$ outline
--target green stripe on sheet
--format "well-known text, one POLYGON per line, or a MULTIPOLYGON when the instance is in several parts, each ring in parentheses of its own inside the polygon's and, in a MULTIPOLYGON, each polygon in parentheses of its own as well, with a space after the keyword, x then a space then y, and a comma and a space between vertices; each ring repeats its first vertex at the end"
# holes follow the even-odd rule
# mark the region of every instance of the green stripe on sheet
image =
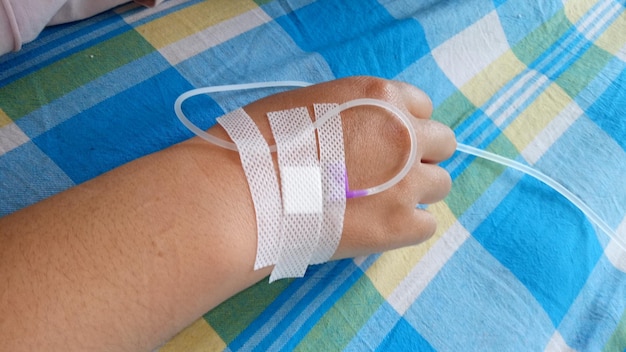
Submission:
POLYGON ((565 15, 564 11, 560 10, 546 22, 533 31, 512 48, 513 51, 520 61, 527 65, 530 65, 543 54, 548 51, 549 47, 551 46, 569 30, 570 30, 572 25, 565 15))
POLYGON ((267 277, 256 284, 231 298, 204 315, 204 319, 211 325, 225 343, 229 344, 259 316, 290 284, 294 280, 279 280, 269 285, 267 277))
POLYGON ((591 45, 588 50, 583 53, 571 66, 558 77, 555 81, 570 97, 576 97, 591 81, 597 77, 599 72, 606 66, 613 57, 613 56, 604 50, 594 45, 591 45))
POLYGON ((461 122, 465 120, 473 113, 477 110, 477 107, 459 91, 457 91, 446 99, 438 106, 434 110, 432 114, 432 119, 442 123, 454 130, 461 122))
POLYGON ((344 349, 361 328, 383 303, 384 299, 370 280, 367 275, 363 275, 323 316, 303 339, 299 343, 296 347, 295 351, 335 351, 344 349))
POLYGON ((619 352, 626 351, 626 310, 625 310, 618 325, 613 333, 612 337, 608 341, 603 348, 603 352, 619 352))
POLYGON ((31 112, 103 75, 150 53, 155 50, 144 38, 132 29, 104 42, 71 55, 61 60, 43 68, 36 72, 0 88, 0 106, 11 119, 15 121, 31 112))

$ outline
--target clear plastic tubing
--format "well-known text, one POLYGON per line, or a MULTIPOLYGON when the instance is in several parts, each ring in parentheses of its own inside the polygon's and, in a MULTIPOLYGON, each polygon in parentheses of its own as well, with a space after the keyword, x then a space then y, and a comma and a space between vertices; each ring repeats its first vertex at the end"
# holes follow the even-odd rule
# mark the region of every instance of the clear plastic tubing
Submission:
POLYGON ((562 185, 550 177, 535 169, 526 165, 487 151, 469 146, 461 143, 457 143, 457 150, 461 152, 494 162, 517 170, 538 180, 552 188, 572 203, 581 211, 597 226, 617 244, 621 248, 626 252, 626 243, 620 238, 617 235, 610 226, 603 221, 591 208, 578 197, 562 185))
MULTIPOLYGON (((555 190, 578 208, 593 223, 597 226, 623 250, 626 251, 626 243, 586 204, 578 197, 562 185, 548 176, 533 168, 505 157, 466 145, 461 143, 457 143, 457 151, 494 162, 517 170, 538 180, 555 190)), ((375 106, 387 110, 395 115, 403 124, 409 133, 410 141, 410 153, 404 166, 397 174, 387 181, 379 185, 361 190, 351 190, 350 193, 362 196, 372 195, 386 190, 398 183, 410 170, 416 159, 418 146, 417 138, 409 117, 393 105, 381 100, 365 98, 352 100, 339 105, 322 116, 313 123, 315 129, 324 124, 327 120, 345 110, 361 106, 375 106)), ((190 121, 182 111, 182 103, 187 99, 196 95, 230 91, 266 88, 289 87, 309 87, 311 83, 300 81, 274 81, 242 84, 225 85, 199 88, 188 91, 178 97, 174 106, 175 112, 180 121, 193 133, 211 143, 226 149, 237 151, 236 144, 215 137, 199 128, 190 121)), ((276 145, 271 145, 269 150, 276 153, 276 145)))
MULTIPOLYGON (((182 103, 187 99, 191 97, 203 94, 208 94, 222 92, 244 90, 265 88, 288 87, 305 87, 312 84, 300 81, 275 81, 273 82, 263 82, 243 84, 238 84, 203 87, 187 91, 178 97, 174 105, 175 112, 180 121, 191 131, 198 136, 213 144, 229 150, 238 151, 236 145, 211 135, 198 127, 190 121, 182 111, 182 103)), ((270 147, 270 152, 276 152, 275 145, 270 147)))

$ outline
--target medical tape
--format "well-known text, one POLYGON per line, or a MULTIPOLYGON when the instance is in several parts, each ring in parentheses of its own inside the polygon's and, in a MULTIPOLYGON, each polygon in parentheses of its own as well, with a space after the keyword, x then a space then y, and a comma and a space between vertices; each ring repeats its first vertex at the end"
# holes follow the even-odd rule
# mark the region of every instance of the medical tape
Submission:
POLYGON ((293 109, 267 113, 277 148, 283 204, 283 227, 278 260, 270 276, 270 282, 287 277, 300 277, 304 275, 319 241, 323 210, 322 177, 317 152, 315 133, 307 108, 297 108, 293 109))
MULTIPOLYGON (((343 132, 340 114, 335 114, 317 129, 320 157, 319 157, 322 175, 323 205, 323 218, 319 242, 311 260, 310 264, 319 264, 330 260, 338 247, 342 234, 346 203, 346 172, 343 132)), ((314 108, 316 120, 337 106, 337 104, 314 104, 314 108)))
POLYGON ((279 254, 279 241, 282 228, 282 206, 278 182, 269 148, 267 143, 254 122, 244 110, 240 108, 229 113, 217 119, 218 123, 224 128, 237 147, 245 174, 247 179, 255 210, 257 229, 257 248, 254 268, 255 270, 275 264, 275 261, 279 254))

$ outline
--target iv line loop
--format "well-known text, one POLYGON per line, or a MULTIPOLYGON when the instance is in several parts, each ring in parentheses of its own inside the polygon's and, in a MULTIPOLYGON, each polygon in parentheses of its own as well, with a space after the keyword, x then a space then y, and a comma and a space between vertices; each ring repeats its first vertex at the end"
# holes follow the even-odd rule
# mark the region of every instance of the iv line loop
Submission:
MULTIPOLYGON (((176 100, 174 106, 175 112, 180 121, 193 133, 211 143, 226 149, 234 151, 239 151, 234 143, 228 142, 212 135, 199 128, 188 119, 182 110, 182 103, 189 98, 197 95, 231 91, 267 88, 288 87, 305 87, 311 85, 311 83, 299 81, 271 81, 269 82, 264 82, 240 84, 222 85, 198 88, 190 90, 180 95, 176 100)), ((274 145, 269 147, 271 152, 276 152, 276 146, 274 145)))
MULTIPOLYGON (((418 146, 416 133, 412 127, 410 119, 403 112, 393 105, 381 100, 366 98, 362 98, 349 101, 341 104, 330 110, 313 122, 313 127, 317 129, 325 123, 332 117, 337 115, 341 112, 349 109, 361 106, 375 106, 386 110, 394 114, 403 124, 409 134, 410 144, 410 150, 409 155, 403 167, 395 176, 383 183, 372 187, 360 190, 349 190, 351 195, 360 196, 371 195, 382 192, 392 187, 408 174, 416 159, 418 146)), ((199 128, 188 119, 182 110, 182 103, 187 99, 196 95, 238 90, 244 90, 264 88, 287 87, 305 87, 311 85, 310 83, 297 81, 279 81, 277 82, 265 82, 245 84, 239 84, 216 86, 193 89, 182 94, 176 99, 174 107, 177 116, 182 123, 193 133, 211 143, 226 149, 234 151, 238 151, 235 144, 216 137, 206 132, 199 128)), ((269 146, 271 152, 276 152, 276 145, 269 146)))

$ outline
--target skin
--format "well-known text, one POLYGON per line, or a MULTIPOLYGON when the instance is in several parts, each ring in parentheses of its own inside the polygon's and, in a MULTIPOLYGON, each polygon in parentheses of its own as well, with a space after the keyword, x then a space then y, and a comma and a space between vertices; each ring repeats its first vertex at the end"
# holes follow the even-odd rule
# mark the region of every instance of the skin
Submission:
MULTIPOLYGON (((256 227, 254 209, 238 154, 194 138, 159 152, 138 159, 62 193, 0 219, 0 350, 23 351, 41 350, 54 351, 141 351, 155 348, 220 303, 270 274, 271 268, 253 271, 256 248, 256 227)), ((266 113, 320 102, 337 103, 364 97, 386 100, 412 116, 419 143, 418 161, 401 183, 378 195, 348 200, 341 243, 333 259, 353 257, 419 243, 431 237, 437 227, 433 216, 426 211, 415 208, 416 204, 438 202, 450 192, 450 176, 436 164, 452 155, 456 145, 452 130, 429 119, 433 105, 423 92, 407 84, 368 77, 352 77, 279 94, 255 102, 245 107, 268 141, 273 144, 266 113)), ((371 106, 342 112, 348 174, 352 189, 368 187, 386 180, 401 168, 408 153, 408 135, 400 123, 386 111, 371 106)), ((217 126, 208 131, 219 137, 228 139, 221 127, 217 126)))

